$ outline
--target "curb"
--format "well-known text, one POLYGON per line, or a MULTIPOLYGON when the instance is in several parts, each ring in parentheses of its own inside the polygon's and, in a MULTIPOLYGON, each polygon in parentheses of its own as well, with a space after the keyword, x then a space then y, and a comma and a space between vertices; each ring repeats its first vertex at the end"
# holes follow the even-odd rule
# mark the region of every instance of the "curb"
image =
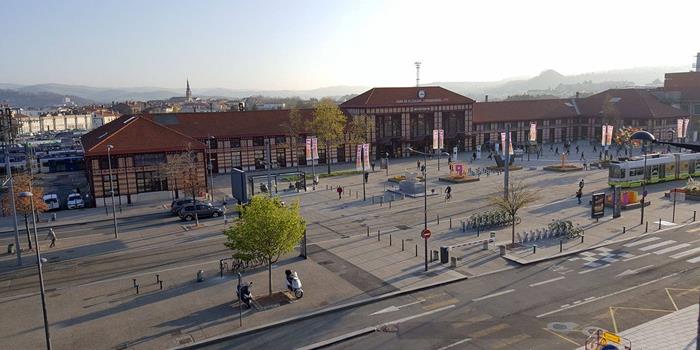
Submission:
MULTIPOLYGON (((37 222, 37 230, 44 229, 49 227, 54 228, 85 225, 90 223, 94 223, 109 222, 113 221, 112 217, 108 218, 86 221, 82 221, 65 223, 50 225, 40 225, 37 222)), ((162 211, 161 212, 153 213, 125 216, 119 217, 116 219, 129 219, 138 217, 151 216, 163 215, 162 211)), ((14 233, 14 228, 12 229, 0 231, 0 234, 14 233)), ((18 221, 18 228, 21 232, 23 229, 19 227, 20 223, 18 221)))
POLYGON ((540 258, 533 260, 527 260, 507 254, 502 257, 506 259, 524 266, 540 262, 554 259, 571 255, 605 246, 617 243, 625 242, 631 240, 654 234, 661 233, 668 230, 681 228, 686 226, 690 226, 699 223, 699 221, 684 224, 666 228, 652 232, 644 233, 640 235, 625 238, 612 241, 607 241, 585 248, 581 248, 576 250, 560 253, 550 256, 540 258))

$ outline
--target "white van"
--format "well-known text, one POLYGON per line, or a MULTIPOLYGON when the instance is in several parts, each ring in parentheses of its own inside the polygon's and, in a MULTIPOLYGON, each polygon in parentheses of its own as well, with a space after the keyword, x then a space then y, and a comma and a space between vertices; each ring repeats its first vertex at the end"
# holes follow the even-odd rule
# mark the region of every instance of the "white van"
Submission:
POLYGON ((43 199, 47 206, 47 211, 54 210, 58 210, 60 207, 60 201, 58 195, 54 193, 48 193, 43 196, 43 199))
POLYGON ((67 205, 68 209, 73 209, 82 208, 84 207, 84 203, 82 198, 80 194, 76 193, 72 193, 68 195, 67 200, 67 205))

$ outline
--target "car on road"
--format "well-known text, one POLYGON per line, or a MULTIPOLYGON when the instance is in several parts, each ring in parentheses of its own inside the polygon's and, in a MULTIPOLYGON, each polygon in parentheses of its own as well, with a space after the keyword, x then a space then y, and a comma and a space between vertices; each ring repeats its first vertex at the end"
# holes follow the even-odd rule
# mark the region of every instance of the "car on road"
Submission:
MULTIPOLYGON (((184 199, 177 199, 172 201, 171 206, 171 213, 174 215, 178 215, 179 212, 184 206, 192 204, 194 200, 191 198, 188 198, 184 199)), ((203 201, 196 200, 197 205, 198 204, 208 204, 205 202, 201 202, 203 201)))
POLYGON ((83 208, 84 206, 84 202, 81 195, 78 193, 72 193, 68 195, 67 200, 67 208, 70 209, 74 209, 83 208))
POLYGON ((60 208, 60 202, 59 197, 57 194, 53 193, 48 193, 43 196, 43 199, 47 206, 47 211, 56 210, 60 208))
POLYGON ((195 219, 195 212, 197 217, 197 218, 218 217, 223 215, 223 209, 209 204, 199 203, 195 205, 186 205, 181 208, 178 214, 181 220, 187 221, 191 221, 195 219))

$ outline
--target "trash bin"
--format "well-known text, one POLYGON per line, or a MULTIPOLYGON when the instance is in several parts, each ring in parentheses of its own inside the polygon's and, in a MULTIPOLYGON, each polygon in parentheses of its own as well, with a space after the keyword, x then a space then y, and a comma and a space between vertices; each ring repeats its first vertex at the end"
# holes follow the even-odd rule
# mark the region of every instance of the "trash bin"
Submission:
POLYGON ((506 246, 504 245, 499 245, 499 250, 500 256, 505 256, 506 254, 506 246))
POLYGON ((204 271, 203 270, 199 270, 197 273, 197 282, 203 282, 205 279, 204 271))
POLYGON ((440 249, 440 263, 443 264, 447 264, 449 261, 449 247, 445 246, 441 246, 440 249))
POLYGON ((15 253, 14 245, 15 244, 12 243, 8 244, 7 250, 7 254, 11 254, 15 253))

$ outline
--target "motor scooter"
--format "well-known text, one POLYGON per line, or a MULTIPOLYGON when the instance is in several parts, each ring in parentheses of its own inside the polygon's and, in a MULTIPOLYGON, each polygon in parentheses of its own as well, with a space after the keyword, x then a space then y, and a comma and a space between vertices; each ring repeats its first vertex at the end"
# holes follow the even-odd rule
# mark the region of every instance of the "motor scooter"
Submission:
POLYGON ((299 299, 303 297, 304 292, 302 288, 302 284, 296 272, 289 270, 285 270, 287 287, 289 291, 293 293, 296 298, 299 299))

